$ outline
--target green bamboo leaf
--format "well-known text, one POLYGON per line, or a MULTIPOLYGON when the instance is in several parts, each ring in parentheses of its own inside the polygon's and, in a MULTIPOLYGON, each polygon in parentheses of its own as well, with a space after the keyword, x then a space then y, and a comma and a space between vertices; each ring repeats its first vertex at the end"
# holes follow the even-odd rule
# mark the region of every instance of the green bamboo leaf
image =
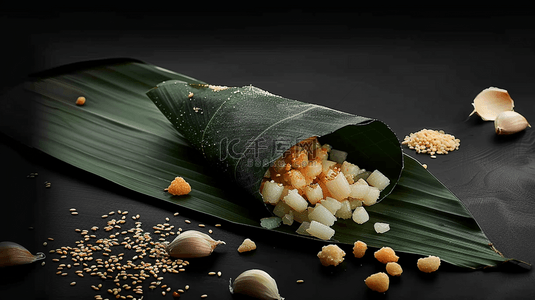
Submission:
MULTIPOLYGON (((219 175, 201 152, 193 147, 188 139, 177 131, 169 120, 144 93, 164 81, 179 81, 183 83, 204 85, 202 81, 135 60, 119 59, 86 62, 62 67, 39 74, 31 78, 22 86, 5 95, 0 103, 0 127, 2 132, 25 144, 84 170, 93 173, 134 191, 239 224, 259 227, 259 218, 270 215, 263 204, 248 193, 241 193, 219 175), (175 176, 183 176, 193 186, 190 195, 182 197, 171 196, 163 190, 175 176), (83 106, 75 106, 77 96, 85 96, 88 102, 83 106)), ((395 189, 377 205, 370 207, 370 221, 363 225, 340 220, 335 224, 337 242, 352 244, 358 238, 375 247, 388 245, 399 251, 423 255, 434 254, 455 265, 472 268, 497 265, 511 259, 503 257, 494 250, 476 222, 458 199, 432 175, 410 156, 403 155, 405 166, 395 189), (376 234, 372 223, 377 221, 389 223, 392 229, 384 234, 376 234)), ((295 227, 281 226, 276 231, 295 235, 295 227)), ((339 130, 330 137, 335 140, 348 135, 339 130)), ((202 88, 193 92, 200 96, 202 88)), ((360 128, 374 128, 369 125, 360 128)))

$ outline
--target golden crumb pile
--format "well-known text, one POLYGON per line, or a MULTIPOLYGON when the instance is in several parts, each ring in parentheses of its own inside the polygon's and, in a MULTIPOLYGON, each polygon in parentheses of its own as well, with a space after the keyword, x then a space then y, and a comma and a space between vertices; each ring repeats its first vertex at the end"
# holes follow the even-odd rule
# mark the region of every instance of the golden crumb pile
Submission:
POLYGON ((186 195, 190 193, 191 191, 191 186, 181 177, 176 177, 171 183, 167 189, 167 190, 170 194, 178 196, 182 195, 186 195))
POLYGON ((320 261, 323 266, 327 266, 331 265, 336 266, 342 262, 344 260, 345 252, 338 246, 334 244, 329 244, 331 245, 323 246, 322 249, 317 255, 320 260, 320 261))
POLYGON ((389 262, 397 262, 399 258, 395 253, 395 252, 392 248, 388 247, 382 247, 382 248, 378 250, 374 253, 374 257, 380 262, 385 264, 389 262))
POLYGON ((353 252, 354 256, 357 258, 361 258, 364 256, 367 249, 367 244, 359 240, 354 243, 353 252))
POLYGON ((383 272, 379 272, 374 274, 373 274, 366 278, 365 280, 365 284, 372 290, 378 292, 383 293, 387 291, 389 287, 389 278, 387 274, 383 272))
POLYGON ((435 130, 423 129, 415 133, 411 133, 408 137, 407 135, 402 143, 402 144, 408 146, 409 148, 414 150, 418 153, 426 153, 430 155, 435 156, 435 154, 447 154, 452 151, 459 149, 460 144, 460 140, 455 138, 455 136, 446 133, 442 130, 435 130))
POLYGON ((394 276, 399 276, 401 275, 403 271, 401 266, 396 262, 388 262, 386 266, 386 270, 389 275, 394 276))
POLYGON ((437 271, 439 267, 441 262, 439 257, 435 256, 429 256, 427 257, 418 259, 417 264, 419 270, 426 273, 431 273, 437 271))
POLYGON ((245 252, 251 251, 256 249, 256 244, 251 239, 247 238, 246 238, 238 248, 238 252, 242 253, 245 252))

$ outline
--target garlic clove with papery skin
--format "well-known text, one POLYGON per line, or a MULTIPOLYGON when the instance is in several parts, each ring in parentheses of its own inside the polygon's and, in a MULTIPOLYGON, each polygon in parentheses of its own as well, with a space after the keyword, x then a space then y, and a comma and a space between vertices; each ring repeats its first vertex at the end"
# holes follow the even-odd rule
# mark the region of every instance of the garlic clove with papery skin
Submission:
POLYGON ((471 117, 475 112, 480 116, 482 120, 487 121, 491 121, 495 120, 496 116, 500 113, 504 111, 512 111, 514 107, 514 102, 510 96, 507 90, 494 87, 490 87, 480 92, 474 99, 472 104, 474 107, 474 109, 470 115, 471 117))
POLYGON ((504 135, 513 134, 521 131, 527 128, 527 127, 531 127, 525 117, 518 113, 513 111, 505 111, 498 114, 494 122, 496 134, 500 135, 504 135))
POLYGON ((221 241, 217 241, 208 235, 204 233, 197 231, 193 230, 189 230, 179 234, 173 241, 166 246, 166 250, 171 257, 180 258, 191 258, 204 257, 209 256, 218 245, 225 244, 225 242, 221 241))
POLYGON ((251 269, 243 272, 232 282, 231 278, 229 288, 231 294, 243 294, 255 298, 265 300, 283 300, 284 298, 279 295, 279 293, 276 281, 265 271, 258 269, 251 269))
POLYGON ((13 242, 6 241, 4 242, 0 242, 0 267, 5 267, 32 263, 36 261, 44 259, 46 257, 44 253, 39 252, 34 255, 28 250, 22 246, 18 244, 13 242))

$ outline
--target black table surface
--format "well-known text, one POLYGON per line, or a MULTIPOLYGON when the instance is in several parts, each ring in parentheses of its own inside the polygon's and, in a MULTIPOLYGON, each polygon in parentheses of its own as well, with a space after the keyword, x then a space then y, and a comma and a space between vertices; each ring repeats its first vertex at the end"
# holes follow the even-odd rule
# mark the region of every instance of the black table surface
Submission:
MULTIPOLYGON (((460 149, 434 159, 405 148, 406 153, 428 165, 428 169, 465 204, 495 247, 507 256, 531 263, 535 263, 535 134, 533 127, 512 136, 496 136, 492 123, 470 115, 474 97, 482 90, 491 86, 506 89, 515 101, 515 110, 535 123, 535 16, 527 9, 488 8, 472 11, 450 7, 438 11, 429 9, 361 7, 355 10, 310 8, 267 8, 209 7, 199 4, 169 11, 152 8, 146 11, 116 7, 86 10, 29 8, 0 12, 0 26, 3 34, 1 91, 5 93, 31 73, 74 62, 104 58, 127 57, 137 59, 214 84, 232 86, 253 85, 282 96, 382 120, 390 126, 400 139, 423 128, 444 130, 462 140, 460 149)), ((0 240, 16 241, 34 252, 42 251, 48 255, 45 265, 37 264, 1 271, 0 299, 95 299, 95 295, 116 299, 105 291, 114 284, 106 281, 101 292, 90 287, 103 281, 89 276, 81 278, 72 273, 59 277, 49 250, 73 244, 80 236, 75 230, 104 225, 100 216, 111 211, 128 211, 130 216, 139 214, 145 226, 166 222, 184 229, 212 229, 214 237, 225 241, 208 259, 191 259, 186 271, 162 280, 174 290, 190 286, 180 299, 200 299, 204 293, 211 299, 237 299, 228 292, 229 278, 234 278, 245 268, 259 268, 268 271, 277 281, 281 295, 287 299, 532 299, 535 295, 535 276, 533 271, 510 266, 481 270, 468 270, 443 263, 437 273, 425 274, 416 269, 416 255, 398 254, 405 273, 390 283, 390 289, 384 294, 371 291, 362 282, 367 276, 385 268, 369 254, 361 260, 352 259, 351 246, 341 246, 347 253, 345 262, 336 267, 322 267, 316 255, 325 242, 307 240, 233 224, 133 192, 25 146, 2 134, 0 138, 2 197, 0 240), (251 238, 258 246, 254 252, 240 254, 235 250, 244 238, 251 238), (211 271, 222 272, 222 277, 207 275, 211 271), (78 216, 69 214, 69 208, 77 208, 78 216), (27 178, 35 171, 38 177, 27 178)), ((160 287, 151 292, 147 287, 142 299, 170 299, 171 295, 162 296, 160 287)))

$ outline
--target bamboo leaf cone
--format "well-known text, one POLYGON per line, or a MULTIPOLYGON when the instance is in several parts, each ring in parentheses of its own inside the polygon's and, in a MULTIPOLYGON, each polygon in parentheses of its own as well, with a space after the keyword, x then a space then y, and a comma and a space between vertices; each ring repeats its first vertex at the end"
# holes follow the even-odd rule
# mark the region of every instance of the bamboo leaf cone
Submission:
MULTIPOLYGON (((182 108, 172 101, 172 89, 163 88, 163 81, 172 82, 176 80, 200 85, 193 92, 194 101, 202 99, 203 95, 217 95, 212 105, 221 101, 224 90, 215 93, 204 88, 205 82, 133 59, 112 59, 83 62, 64 66, 33 75, 24 83, 3 96, 0 102, 0 131, 13 139, 76 167, 101 177, 127 189, 235 223, 259 228, 259 218, 266 215, 267 211, 261 202, 251 200, 252 196, 229 187, 222 176, 205 159, 219 159, 214 149, 200 143, 203 139, 188 139, 171 124, 174 112, 195 113, 188 99, 182 108), (183 176, 193 187, 188 196, 174 197, 162 190, 177 174, 183 176), (145 95, 150 89, 154 93, 158 89, 160 109, 145 95), (86 96, 87 102, 82 108, 74 104, 78 96, 86 96), (164 98, 167 103, 166 113, 161 112, 164 98)), ((341 243, 351 244, 360 239, 372 247, 390 246, 397 251, 425 255, 435 255, 454 265, 469 268, 496 266, 508 261, 530 266, 515 259, 503 257, 493 246, 462 202, 412 157, 402 153, 403 165, 402 174, 395 188, 377 205, 369 207, 370 220, 361 226, 349 220, 339 220, 333 227, 336 231, 334 238, 341 243), (373 222, 389 222, 391 230, 384 234, 376 234, 373 228, 373 222)), ((328 129, 320 126, 320 131, 295 124, 287 129, 301 128, 303 137, 326 134, 323 142, 329 142, 357 157, 363 157, 354 152, 351 142, 364 140, 350 138, 346 131, 355 126, 364 131, 374 132, 376 124, 387 135, 391 133, 383 123, 326 109, 327 115, 338 115, 343 121, 328 129)), ((220 167, 229 169, 235 181, 241 181, 253 193, 257 192, 255 177, 263 174, 264 162, 253 172, 251 177, 240 175, 240 162, 227 160, 220 167)), ((272 128, 277 137, 296 137, 295 133, 290 133, 275 127, 283 124, 272 110, 280 97, 263 95, 270 99, 263 104, 268 106, 263 114, 271 114, 272 128)), ((227 134, 228 138, 239 136, 249 129, 233 121, 244 117, 229 109, 227 117, 220 120, 237 126, 226 130, 235 131, 237 135, 227 134)), ((199 126, 216 111, 205 103, 196 113, 189 126, 199 126)), ((305 120, 303 111, 314 106, 282 99, 287 107, 286 114, 291 115, 301 112, 305 120)), ((281 226, 275 230, 297 236, 294 227, 281 226)), ((373 133, 375 143, 365 143, 377 149, 383 149, 377 134, 373 133)), ((236 154, 247 148, 245 144, 235 144, 236 154)), ((248 135, 269 139, 268 130, 264 134, 248 135)), ((267 116, 249 115, 265 121, 267 116)), ((221 130, 213 120, 212 130, 221 130)), ((379 169, 381 162, 369 161, 379 169)), ((334 123, 322 116, 323 123, 334 123)), ((186 134, 196 135, 193 127, 186 134)), ((370 135, 364 132, 360 137, 364 138, 370 135)))
POLYGON ((334 148, 348 152, 348 160, 370 170, 379 169, 393 182, 383 192, 381 197, 385 197, 394 187, 403 169, 403 157, 399 141, 387 125, 379 121, 342 112, 322 106, 300 102, 281 97, 252 86, 236 87, 220 87, 204 84, 194 84, 178 81, 166 81, 146 93, 178 131, 182 135, 198 150, 211 165, 217 166, 222 173, 229 175, 236 184, 261 201, 259 190, 263 176, 270 165, 294 144, 312 136, 320 137, 320 141, 329 143, 334 148))

